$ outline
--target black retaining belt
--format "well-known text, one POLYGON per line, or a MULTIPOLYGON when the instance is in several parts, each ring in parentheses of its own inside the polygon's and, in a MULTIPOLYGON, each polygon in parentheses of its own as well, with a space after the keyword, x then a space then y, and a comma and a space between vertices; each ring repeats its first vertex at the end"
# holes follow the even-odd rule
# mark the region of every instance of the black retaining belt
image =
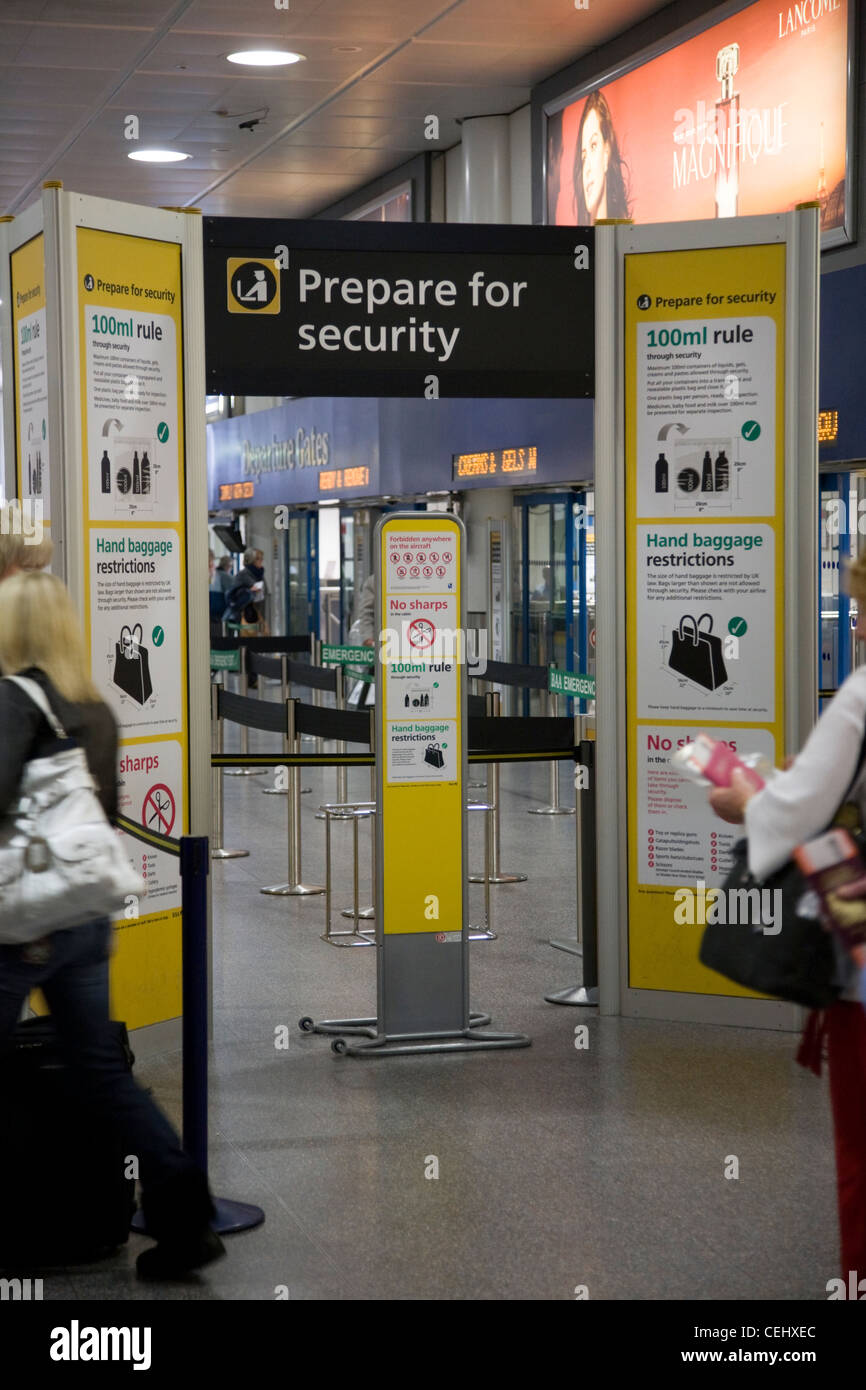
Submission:
POLYGON ((493 661, 488 661, 484 670, 468 668, 469 679, 482 680, 489 683, 541 690, 548 690, 548 668, 493 661))
POLYGON ((479 695, 469 694, 467 698, 467 712, 469 717, 483 718, 486 714, 486 700, 484 696, 479 695))
POLYGON ((211 649, 219 651, 233 651, 242 648, 268 653, 289 654, 310 653, 312 638, 309 634, 290 636, 246 636, 242 637, 230 635, 212 637, 210 643, 211 649))
POLYGON ((365 744, 369 746, 371 728, 370 715, 364 712, 336 710, 318 707, 299 702, 296 705, 295 727, 297 732, 327 739, 365 744))
POLYGON ((510 755, 511 760, 549 760, 574 756, 574 719, 564 716, 555 718, 545 717, 521 717, 469 718, 469 746, 471 751, 510 755))
POLYGON ((337 674, 336 670, 319 667, 304 662, 288 661, 288 678, 290 683, 307 687, 336 693, 337 681, 337 674))
POLYGON ((280 659, 262 654, 256 651, 252 650, 247 653, 246 665, 247 673, 255 675, 278 680, 282 679, 282 663, 280 659))
POLYGON ((281 701, 277 702, 237 695, 218 685, 218 716, 246 727, 287 735, 287 716, 285 704, 281 701))

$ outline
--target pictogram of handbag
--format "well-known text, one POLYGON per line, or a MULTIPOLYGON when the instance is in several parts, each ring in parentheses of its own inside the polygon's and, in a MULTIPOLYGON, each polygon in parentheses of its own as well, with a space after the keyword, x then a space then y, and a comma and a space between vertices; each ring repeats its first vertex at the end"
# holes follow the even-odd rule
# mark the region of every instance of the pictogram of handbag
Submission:
POLYGON ((444 765, 444 755, 438 743, 433 743, 427 746, 424 759, 425 763, 440 770, 444 765))
POLYGON ((142 644, 143 632, 141 624, 136 624, 134 628, 124 625, 121 631, 120 639, 116 644, 116 655, 113 681, 121 690, 142 706, 149 698, 153 690, 149 667, 149 652, 142 644))
POLYGON ((673 632, 669 665, 671 669, 709 690, 713 691, 728 679, 722 651, 722 638, 712 633, 712 616, 706 612, 696 620, 692 615, 684 615, 673 632), (705 622, 709 625, 703 631, 701 626, 705 622), (690 631, 685 625, 692 625, 690 631))

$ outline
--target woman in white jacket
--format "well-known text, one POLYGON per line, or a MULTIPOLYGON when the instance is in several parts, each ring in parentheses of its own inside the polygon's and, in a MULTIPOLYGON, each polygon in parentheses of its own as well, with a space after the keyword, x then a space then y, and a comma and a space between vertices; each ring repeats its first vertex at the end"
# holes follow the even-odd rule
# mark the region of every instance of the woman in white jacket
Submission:
MULTIPOLYGON (((848 792, 866 818, 866 767, 859 767, 866 727, 866 665, 849 675, 819 720, 796 759, 757 792, 742 772, 734 772, 731 788, 713 790, 709 802, 721 818, 732 823, 745 823, 750 871, 760 882, 787 862, 795 847, 825 831, 848 792)), ((850 986, 833 1005, 811 1021, 798 1059, 819 1073, 823 1041, 826 1036, 834 1124, 843 1280, 855 1270, 857 1281, 866 1277, 866 1011, 860 1001, 860 981, 853 967, 850 986)), ((856 636, 866 641, 866 557, 861 557, 848 568, 848 587, 859 607, 856 636)))

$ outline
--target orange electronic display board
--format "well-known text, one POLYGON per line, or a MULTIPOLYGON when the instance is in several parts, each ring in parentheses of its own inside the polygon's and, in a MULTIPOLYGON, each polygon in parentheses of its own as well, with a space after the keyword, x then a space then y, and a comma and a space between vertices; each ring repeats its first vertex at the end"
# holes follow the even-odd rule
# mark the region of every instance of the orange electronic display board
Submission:
POLYGON ((786 212, 804 201, 819 201, 826 245, 850 238, 846 159, 850 141, 849 0, 757 0, 662 53, 547 104, 546 221, 557 225, 590 225, 602 218, 631 218, 636 224, 786 212))
POLYGON ((537 471, 537 445, 524 447, 477 452, 456 455, 452 456, 452 476, 454 481, 470 478, 503 476, 507 479, 515 475, 532 474, 537 471))

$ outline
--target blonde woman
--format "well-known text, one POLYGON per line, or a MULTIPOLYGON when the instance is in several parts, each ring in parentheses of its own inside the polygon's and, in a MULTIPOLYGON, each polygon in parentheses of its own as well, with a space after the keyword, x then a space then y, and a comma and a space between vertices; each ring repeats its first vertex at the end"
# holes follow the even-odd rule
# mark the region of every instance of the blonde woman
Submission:
MULTIPOLYGON (((758 792, 740 771, 735 771, 731 787, 712 791, 709 802, 721 819, 746 826, 750 872, 760 881, 783 866, 797 846, 825 831, 850 788, 850 799, 856 802, 866 825, 866 772, 856 777, 866 729, 866 665, 858 667, 844 682, 816 724, 799 755, 758 792)), ((866 1012, 861 1002, 861 982, 851 961, 847 985, 839 999, 819 1015, 812 1015, 798 1060, 818 1072, 826 1040, 834 1124, 843 1280, 856 1270, 858 1281, 866 1276, 866 1012)), ((863 554, 848 569, 847 588, 858 604, 857 637, 866 641, 866 558, 863 554)), ((866 894, 866 880, 860 892, 866 894)))
MULTIPOLYGON (((222 1243, 209 1227, 214 1211, 205 1177, 186 1154, 168 1120, 125 1069, 107 1027, 109 1016, 108 962, 111 925, 107 919, 57 931, 31 946, 0 945, 0 1050, 8 1045, 23 1003, 32 989, 41 988, 70 1059, 72 1075, 83 1113, 96 1110, 110 1122, 128 1151, 139 1156, 146 1229, 159 1243, 139 1256, 138 1271, 145 1278, 172 1278, 207 1263, 225 1252, 222 1243)), ((82 745, 106 815, 113 821, 117 807, 117 730, 114 718, 91 681, 79 622, 67 590, 57 578, 45 573, 21 572, 4 581, 0 598, 0 670, 3 676, 22 675, 39 684, 64 731, 82 745)), ((26 762, 52 753, 58 742, 41 710, 15 682, 0 678, 0 819, 14 807, 26 762)))

